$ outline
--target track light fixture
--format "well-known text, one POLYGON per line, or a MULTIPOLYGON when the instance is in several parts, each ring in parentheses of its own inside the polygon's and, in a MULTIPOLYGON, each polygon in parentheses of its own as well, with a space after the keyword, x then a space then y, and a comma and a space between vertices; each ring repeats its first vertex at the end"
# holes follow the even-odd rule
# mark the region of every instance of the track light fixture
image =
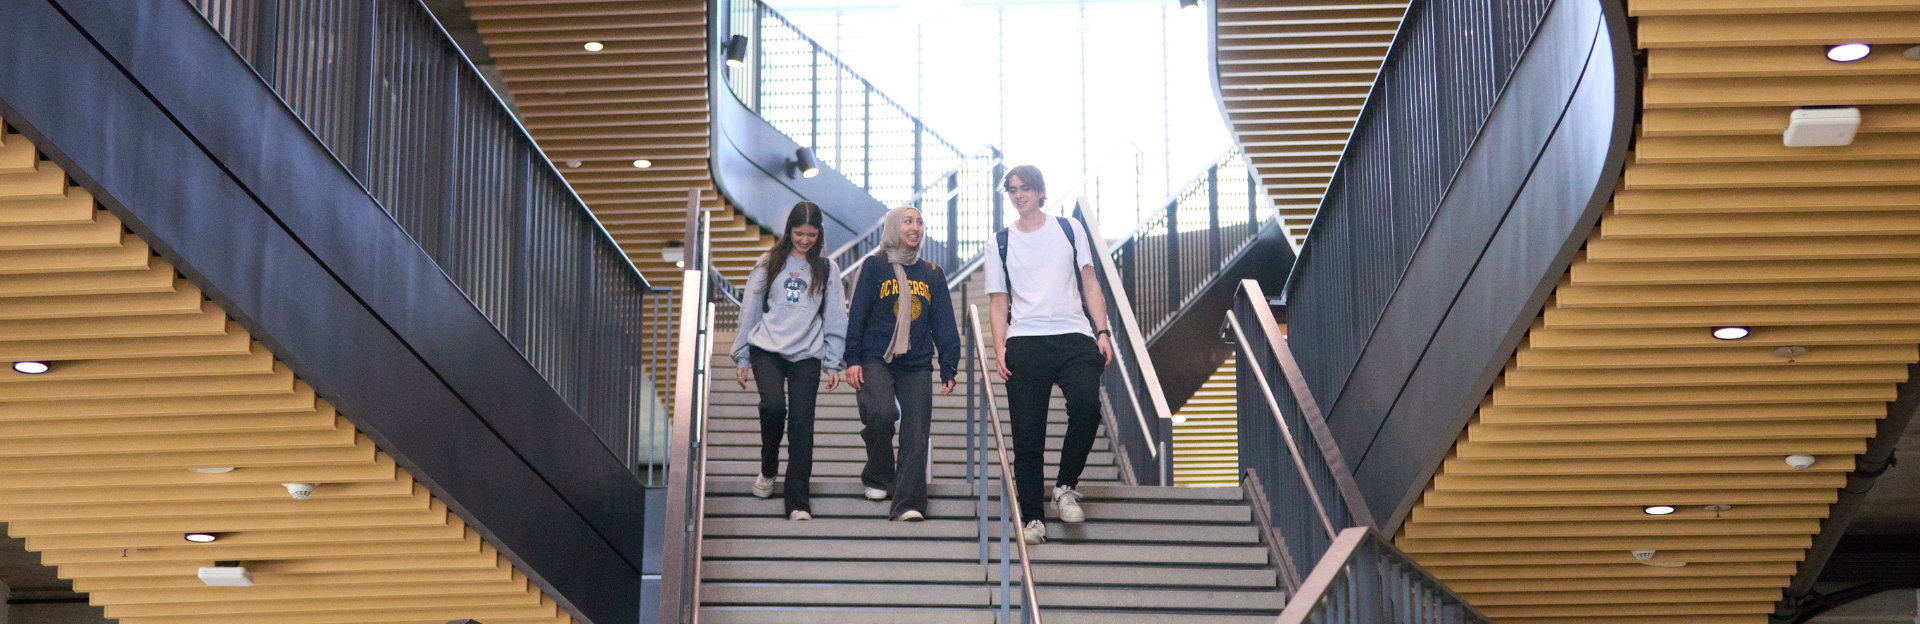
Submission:
POLYGON ((1184 10, 1196 10, 1200 8, 1200 0, 1179 0, 1180 7, 1184 10))
POLYGON ((1717 339, 1729 341, 1743 339, 1749 336, 1751 332, 1750 328, 1742 326, 1724 326, 1712 328, 1712 336, 1717 339))
POLYGON ((33 375, 43 374, 50 371, 50 364, 43 361, 17 361, 13 363, 13 368, 17 373, 33 375))
POLYGON ((1826 50, 1826 55, 1829 60, 1836 62, 1852 62, 1864 59, 1871 54, 1871 46, 1864 43, 1847 43, 1829 46, 1826 50))
POLYGON ((729 40, 725 49, 725 62, 728 67, 735 68, 745 67, 748 40, 745 35, 735 34, 729 40))
POLYGON ((789 179, 793 179, 796 173, 805 178, 812 178, 817 176, 819 172, 819 166, 810 149, 803 147, 796 150, 795 157, 786 161, 786 174, 789 179))

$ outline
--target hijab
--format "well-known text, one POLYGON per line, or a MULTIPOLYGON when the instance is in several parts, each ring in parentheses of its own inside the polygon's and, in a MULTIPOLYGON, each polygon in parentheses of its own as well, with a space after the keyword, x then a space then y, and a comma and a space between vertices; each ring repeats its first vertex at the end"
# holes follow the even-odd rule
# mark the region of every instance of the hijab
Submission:
POLYGON ((911 349, 910 327, 913 301, 911 288, 904 268, 918 262, 919 246, 906 246, 902 230, 908 211, 918 211, 914 206, 901 206, 891 209, 886 215, 880 250, 893 270, 897 288, 896 320, 893 335, 883 355, 883 361, 890 363, 894 356, 905 353, 911 349))

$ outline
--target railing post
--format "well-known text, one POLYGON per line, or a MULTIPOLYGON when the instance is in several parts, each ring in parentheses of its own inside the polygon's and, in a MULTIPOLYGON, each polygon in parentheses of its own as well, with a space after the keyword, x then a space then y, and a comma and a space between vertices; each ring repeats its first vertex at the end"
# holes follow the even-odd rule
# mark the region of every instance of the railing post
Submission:
POLYGON ((1219 216, 1220 206, 1219 165, 1209 167, 1207 180, 1208 188, 1209 253, 1209 267, 1218 268, 1223 258, 1223 242, 1219 216))
POLYGON ((1180 236, 1178 221, 1179 197, 1173 200, 1166 206, 1167 264, 1165 271, 1168 298, 1166 308, 1169 313, 1178 309, 1183 297, 1180 280, 1180 236))
POLYGON ((1002 191, 1006 169, 1003 155, 998 146, 993 146, 991 153, 994 163, 992 171, 992 187, 991 191, 992 199, 991 227, 994 233, 1004 228, 1004 195, 1002 191))
POLYGON ((912 182, 908 191, 913 194, 918 194, 923 187, 922 181, 923 169, 923 125, 919 119, 913 118, 913 141, 912 182))
POLYGON ((957 171, 948 176, 946 188, 949 194, 946 207, 947 215, 946 266, 958 269, 960 258, 958 249, 960 228, 959 209, 959 196, 958 192, 959 176, 957 171))

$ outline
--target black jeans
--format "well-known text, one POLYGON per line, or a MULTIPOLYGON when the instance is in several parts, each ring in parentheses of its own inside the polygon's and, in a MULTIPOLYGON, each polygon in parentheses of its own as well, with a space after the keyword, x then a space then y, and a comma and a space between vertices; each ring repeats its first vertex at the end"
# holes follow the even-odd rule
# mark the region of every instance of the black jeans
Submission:
POLYGON ((1056 484, 1076 487, 1102 420, 1099 401, 1100 378, 1106 363, 1093 338, 1077 334, 1010 337, 1007 341, 1006 365, 1010 373, 1006 386, 1015 455, 1013 465, 1022 520, 1042 520, 1047 493, 1044 482, 1044 471, 1049 401, 1052 387, 1058 384, 1065 399, 1068 420, 1056 484))
POLYGON ((816 398, 822 369, 822 362, 817 357, 791 362, 777 354, 750 345, 749 358, 758 392, 762 447, 760 474, 771 478, 778 474, 780 446, 784 430, 789 443, 789 464, 784 486, 785 509, 788 514, 796 510, 811 511, 809 494, 813 452, 816 398))
POLYGON ((896 517, 910 509, 926 515, 928 508, 927 468, 932 402, 932 371, 896 371, 883 363, 863 366, 864 381, 856 396, 863 427, 861 434, 867 448, 867 461, 860 477, 866 486, 891 491, 893 501, 889 516, 896 517), (896 420, 899 421, 899 454, 896 462, 893 446, 896 420))

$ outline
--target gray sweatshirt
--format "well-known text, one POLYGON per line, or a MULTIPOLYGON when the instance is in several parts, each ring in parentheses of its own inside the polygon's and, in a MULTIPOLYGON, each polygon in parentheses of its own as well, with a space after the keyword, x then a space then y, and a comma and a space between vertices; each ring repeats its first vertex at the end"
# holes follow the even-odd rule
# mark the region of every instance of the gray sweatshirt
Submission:
MULTIPOLYGON (((843 290, 836 282, 840 269, 831 259, 827 259, 829 283, 818 296, 812 292, 812 270, 805 260, 787 256, 781 270, 775 274, 772 293, 768 292, 766 273, 757 263, 744 292, 738 332, 730 352, 738 368, 749 367, 749 345, 779 354, 789 361, 819 358, 825 370, 838 371, 844 368, 842 360, 848 316, 843 290), (762 312, 763 300, 768 309, 762 312)), ((759 263, 766 263, 769 259, 763 255, 759 263)))

